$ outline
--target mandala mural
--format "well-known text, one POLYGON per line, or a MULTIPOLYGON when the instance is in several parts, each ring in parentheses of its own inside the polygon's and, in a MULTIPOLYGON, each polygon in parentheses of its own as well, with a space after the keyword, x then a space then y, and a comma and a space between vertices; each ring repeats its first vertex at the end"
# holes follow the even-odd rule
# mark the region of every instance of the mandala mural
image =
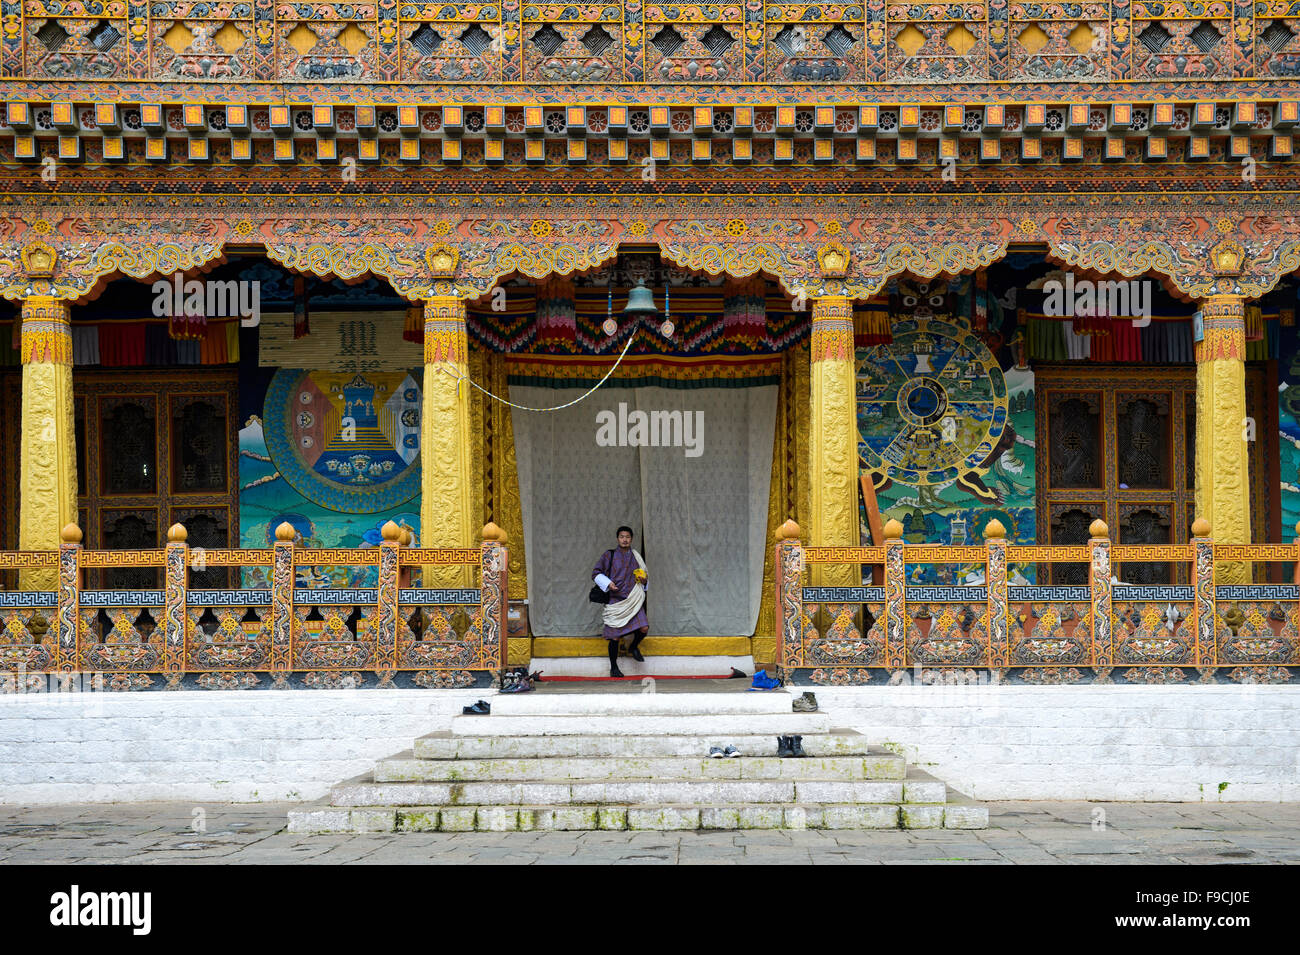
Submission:
MULTIPOLYGON (((991 347, 1003 343, 999 332, 975 334, 964 315, 970 300, 943 282, 903 284, 890 307, 895 310, 892 342, 858 349, 856 384, 860 468, 875 490, 882 519, 896 518, 904 525, 905 539, 919 543, 978 543, 984 527, 994 516, 1004 524, 1012 541, 1034 540, 1033 375, 1026 369, 1004 369, 991 347)), ((920 577, 948 583, 959 570, 952 568, 923 568, 920 577)))
POLYGON ((267 392, 263 421, 267 450, 278 472, 291 487, 312 502, 331 510, 368 514, 383 511, 412 499, 420 492, 419 443, 421 391, 413 374, 398 372, 335 373, 281 370, 276 373, 267 392))

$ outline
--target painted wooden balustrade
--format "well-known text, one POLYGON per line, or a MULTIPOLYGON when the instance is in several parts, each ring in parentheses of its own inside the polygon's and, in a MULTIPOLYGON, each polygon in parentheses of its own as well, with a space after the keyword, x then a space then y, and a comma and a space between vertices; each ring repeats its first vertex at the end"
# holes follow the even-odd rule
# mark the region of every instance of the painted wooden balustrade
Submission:
POLYGON ((882 547, 804 547, 793 520, 781 527, 775 560, 779 669, 788 683, 833 685, 918 682, 965 683, 1008 681, 1039 683, 1287 682, 1300 674, 1300 524, 1294 544, 1215 545, 1205 520, 1194 521, 1192 541, 1183 545, 1124 545, 1111 542, 1105 522, 1094 521, 1086 545, 1019 545, 1006 542, 1002 524, 993 519, 985 530, 983 545, 941 545, 904 542, 902 525, 892 520, 885 527, 882 547), (1297 583, 1215 586, 1215 567, 1240 562, 1259 570, 1267 562, 1285 562, 1297 583), (1008 566, 1036 565, 1041 579, 1053 563, 1077 567, 1084 585, 1017 585, 1008 583, 1008 566), (1125 564, 1164 563, 1191 585, 1123 585, 1125 564), (880 586, 818 586, 823 565, 873 566, 880 586), (919 569, 936 565, 958 565, 968 585, 938 586, 908 582, 919 569))
POLYGON ((274 546, 264 549, 206 549, 188 546, 185 527, 173 525, 164 549, 131 551, 83 550, 79 528, 67 526, 59 552, 0 552, 0 569, 27 573, 57 570, 57 590, 0 591, 0 693, 60 689, 93 676, 92 686, 116 690, 199 688, 461 687, 490 684, 505 660, 508 562, 504 533, 492 523, 484 527, 479 548, 420 548, 411 546, 410 532, 388 522, 378 547, 365 549, 308 549, 295 545, 295 530, 288 522, 277 528, 274 546), (160 590, 92 590, 82 586, 86 571, 127 568, 161 568, 165 586, 160 590), (189 573, 214 568, 265 568, 270 588, 213 590, 190 588, 189 573), (316 576, 309 568, 358 567, 376 583, 369 587, 305 587, 298 582, 316 576))

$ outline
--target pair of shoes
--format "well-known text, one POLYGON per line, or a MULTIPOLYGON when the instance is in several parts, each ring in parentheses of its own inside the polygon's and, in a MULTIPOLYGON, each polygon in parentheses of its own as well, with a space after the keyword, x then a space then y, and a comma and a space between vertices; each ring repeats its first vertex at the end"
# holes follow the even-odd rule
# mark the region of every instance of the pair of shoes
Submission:
POLYGON ((811 692, 804 692, 800 697, 793 702, 792 706, 793 712, 808 713, 817 712, 819 707, 815 695, 811 692))
POLYGON ((709 754, 709 758, 734 758, 742 755, 738 748, 733 745, 728 745, 725 749, 715 746, 710 749, 709 754))
POLYGON ((768 676, 765 670, 758 670, 753 677, 751 689, 765 690, 779 688, 781 685, 780 681, 772 677, 768 676))
POLYGON ((486 715, 490 714, 490 704, 482 700, 478 700, 475 704, 463 707, 462 712, 465 715, 486 715))
POLYGON ((501 693, 515 693, 528 692, 533 689, 525 666, 506 671, 502 674, 501 693))
POLYGON ((777 756, 784 758, 803 758, 807 755, 803 749, 801 744, 802 736, 782 736, 778 737, 778 741, 777 756))

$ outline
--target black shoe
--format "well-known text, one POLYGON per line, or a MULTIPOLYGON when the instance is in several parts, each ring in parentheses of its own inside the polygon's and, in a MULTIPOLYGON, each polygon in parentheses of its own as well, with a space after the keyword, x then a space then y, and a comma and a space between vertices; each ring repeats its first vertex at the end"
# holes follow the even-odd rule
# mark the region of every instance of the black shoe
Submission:
POLYGON ((639 649, 634 643, 629 649, 629 654, 631 658, 639 662, 644 662, 644 658, 639 649))
POLYGON ((733 667, 732 668, 728 679, 749 679, 749 675, 733 667))
POLYGON ((463 707, 462 712, 465 715, 486 715, 490 714, 490 705, 481 699, 472 705, 463 707))
POLYGON ((805 758, 807 755, 801 746, 802 736, 792 736, 790 739, 790 756, 798 758, 805 758))
POLYGON ((624 675, 616 664, 611 664, 610 671, 610 678, 623 678, 624 675))
POLYGON ((793 756, 793 751, 791 744, 791 737, 785 736, 778 736, 778 746, 776 755, 783 758, 793 756))

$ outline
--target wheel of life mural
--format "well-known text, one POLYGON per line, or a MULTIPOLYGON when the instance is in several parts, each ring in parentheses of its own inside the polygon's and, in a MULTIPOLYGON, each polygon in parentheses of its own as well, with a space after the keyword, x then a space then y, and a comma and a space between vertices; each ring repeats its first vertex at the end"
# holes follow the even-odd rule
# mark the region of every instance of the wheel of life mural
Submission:
POLYGON ((1005 376, 990 349, 963 325, 932 317, 915 317, 895 323, 892 343, 859 350, 856 381, 860 463, 864 473, 870 473, 877 488, 890 481, 917 489, 916 505, 924 509, 943 507, 937 495, 954 484, 980 500, 993 501, 997 496, 984 482, 995 451, 1003 441, 1008 419, 1008 391, 1005 376))
POLYGON ((276 372, 267 391, 263 422, 267 450, 283 479, 307 499, 323 507, 349 513, 374 513, 394 507, 414 498, 420 491, 419 441, 420 437, 421 391, 413 375, 405 372, 309 372, 283 369, 276 372))

